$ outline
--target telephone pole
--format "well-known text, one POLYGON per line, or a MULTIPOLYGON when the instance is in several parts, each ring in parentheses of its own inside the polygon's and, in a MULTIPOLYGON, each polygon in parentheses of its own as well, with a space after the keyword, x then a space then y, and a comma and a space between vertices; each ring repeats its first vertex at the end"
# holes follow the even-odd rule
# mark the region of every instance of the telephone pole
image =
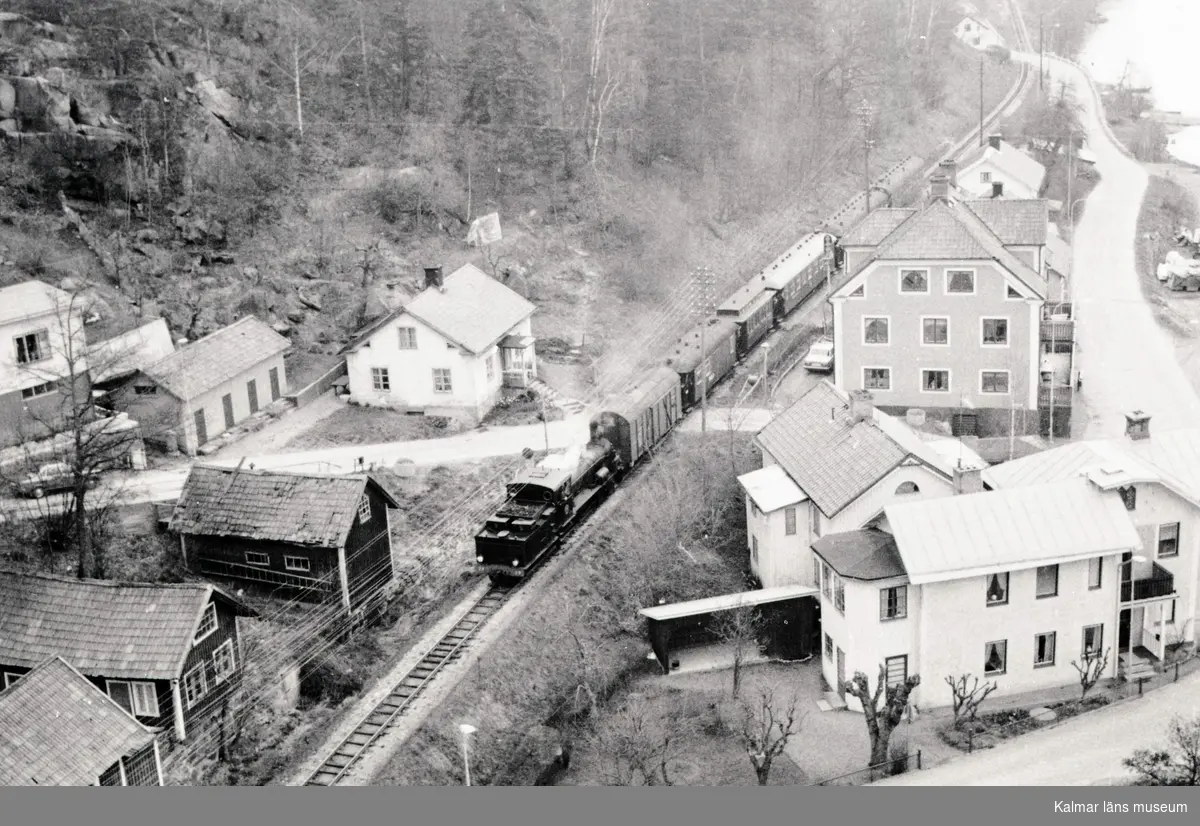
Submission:
POLYGON ((869 170, 869 154, 874 142, 870 134, 870 130, 873 113, 872 108, 865 98, 864 98, 856 109, 863 132, 864 148, 864 192, 866 200, 864 207, 866 213, 870 213, 870 194, 871 182, 869 170))
POLYGON ((696 272, 696 277, 699 288, 698 304, 697 308, 700 319, 700 360, 696 370, 695 381, 700 384, 701 400, 701 433, 707 433, 707 388, 710 374, 706 337, 706 329, 708 325, 708 316, 712 309, 714 285, 714 275, 711 269, 702 265, 696 272))
POLYGON ((1044 94, 1044 12, 1039 15, 1039 93, 1044 94))
POLYGON ((979 145, 983 146, 985 141, 984 134, 984 58, 981 54, 979 66, 979 145))

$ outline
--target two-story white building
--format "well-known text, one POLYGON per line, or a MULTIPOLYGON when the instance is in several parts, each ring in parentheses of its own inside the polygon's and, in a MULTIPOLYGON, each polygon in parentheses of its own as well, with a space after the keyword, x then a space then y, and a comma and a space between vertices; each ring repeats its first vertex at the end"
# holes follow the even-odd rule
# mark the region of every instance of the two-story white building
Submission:
POLYGON ((64 403, 64 393, 73 379, 79 396, 85 399, 89 386, 83 318, 87 312, 82 299, 39 281, 33 280, 0 289, 0 403, 0 448, 43 438, 62 427, 70 405, 64 403))
POLYGON ((980 469, 986 463, 957 440, 953 451, 941 451, 898 420, 873 407, 869 394, 848 395, 824 380, 769 423, 755 438, 762 453, 763 468, 738 477, 746 495, 748 547, 752 571, 765 588, 799 585, 814 586, 811 543, 821 536, 879 523, 887 503, 943 497, 981 483, 978 475, 964 474, 958 467, 980 469))
POLYGON ((426 269, 426 289, 406 305, 386 315, 359 332, 345 350, 351 402, 437 415, 456 415, 478 420, 498 401, 503 386, 526 387, 537 375, 531 320, 535 305, 469 263, 444 278, 439 267, 426 269))
POLYGON ((1142 546, 1120 494, 1086 478, 886 506, 887 531, 869 529, 825 536, 814 542, 815 570, 821 584, 822 664, 825 679, 854 711, 862 708, 845 691, 846 682, 859 670, 874 682, 881 663, 891 684, 918 673, 923 679, 911 700, 924 709, 951 705, 953 696, 943 678, 975 677, 997 684, 996 696, 1070 685, 1080 678, 1073 664, 1111 652, 1102 676, 1117 676, 1116 635, 1122 603, 1121 559, 1142 546))
POLYGON ((1035 199, 1040 197, 1042 187, 1046 177, 1046 168, 1039 162, 1015 146, 1003 140, 1002 135, 994 134, 989 136, 986 143, 969 151, 958 163, 959 174, 953 184, 965 198, 1002 198, 1035 199))

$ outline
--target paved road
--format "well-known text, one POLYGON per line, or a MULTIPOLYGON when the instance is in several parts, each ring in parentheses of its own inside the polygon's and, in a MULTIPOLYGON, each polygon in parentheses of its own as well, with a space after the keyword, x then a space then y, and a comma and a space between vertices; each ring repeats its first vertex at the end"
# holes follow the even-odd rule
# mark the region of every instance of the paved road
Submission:
POLYGON ((1131 778, 1121 762, 1138 748, 1150 748, 1166 743, 1166 726, 1174 713, 1190 718, 1200 712, 1200 673, 1195 673, 1142 698, 1133 698, 1066 721, 1056 727, 1039 730, 1000 744, 991 749, 960 757, 938 766, 881 781, 872 785, 907 786, 1103 786, 1122 785, 1131 778))
MULTIPOLYGON (((1049 70, 1055 81, 1067 81, 1075 90, 1076 99, 1085 107, 1083 118, 1089 148, 1096 154, 1101 181, 1089 197, 1073 238, 1074 262, 1069 298, 1074 301, 1078 320, 1078 351, 1076 365, 1083 373, 1083 400, 1090 419, 1082 430, 1084 438, 1106 438, 1123 435, 1124 413, 1138 408, 1152 415, 1155 429, 1172 429, 1194 425, 1200 418, 1200 402, 1180 366, 1170 337, 1158 326, 1140 291, 1134 255, 1137 219, 1149 176, 1140 164, 1121 153, 1102 128, 1096 102, 1080 69, 1052 59, 1049 70)), ((1037 61, 1036 55, 1024 59, 1037 61)))

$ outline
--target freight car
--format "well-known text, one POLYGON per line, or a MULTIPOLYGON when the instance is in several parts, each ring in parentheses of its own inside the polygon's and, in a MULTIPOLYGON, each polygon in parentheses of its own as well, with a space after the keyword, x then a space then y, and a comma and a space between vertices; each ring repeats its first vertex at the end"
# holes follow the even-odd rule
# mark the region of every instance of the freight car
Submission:
POLYGON ((737 291, 718 307, 717 316, 733 320, 737 327, 736 350, 738 361, 743 360, 766 335, 771 329, 774 323, 772 301, 772 294, 765 289, 763 276, 759 275, 737 291))
POLYGON ((818 232, 807 235, 767 267, 763 273, 765 287, 773 292, 772 301, 774 321, 777 325, 798 306, 824 284, 833 265, 833 247, 836 239, 829 233, 818 232))
POLYGON ((666 361, 666 365, 679 375, 682 408, 686 412, 699 403, 706 382, 709 391, 733 369, 737 361, 737 350, 736 341, 738 328, 735 322, 727 318, 711 317, 684 336, 677 344, 666 361), (701 330, 703 326, 704 331, 703 338, 704 352, 701 351, 701 330))

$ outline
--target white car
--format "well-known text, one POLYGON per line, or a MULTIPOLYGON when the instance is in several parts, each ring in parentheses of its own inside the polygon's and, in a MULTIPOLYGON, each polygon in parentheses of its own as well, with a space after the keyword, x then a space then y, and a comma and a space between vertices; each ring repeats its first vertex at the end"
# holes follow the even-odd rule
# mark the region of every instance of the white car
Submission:
POLYGON ((802 362, 803 367, 810 372, 822 372, 827 373, 833 371, 834 361, 834 346, 832 341, 827 339, 820 339, 812 345, 802 362))

